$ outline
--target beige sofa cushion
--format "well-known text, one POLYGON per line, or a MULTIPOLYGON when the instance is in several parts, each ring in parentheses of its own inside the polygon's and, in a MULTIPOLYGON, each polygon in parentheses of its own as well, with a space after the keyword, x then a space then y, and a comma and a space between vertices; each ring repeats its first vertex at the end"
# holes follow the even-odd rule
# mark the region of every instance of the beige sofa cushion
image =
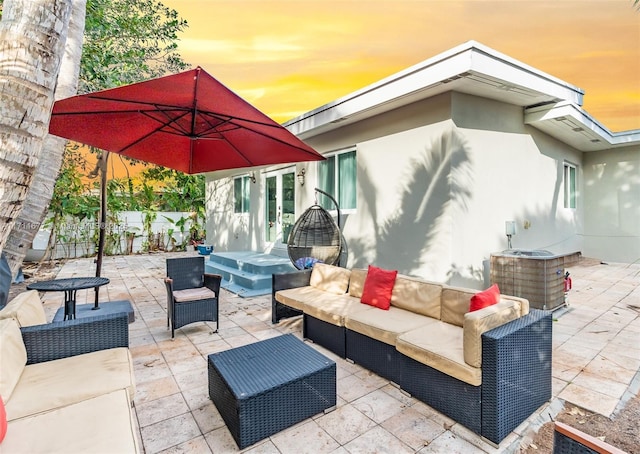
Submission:
POLYGON ((360 299, 362 295, 364 287, 364 283, 366 279, 368 270, 366 269, 351 269, 351 273, 349 283, 348 292, 350 296, 360 299))
POLYGON ((465 363, 463 351, 463 328, 437 320, 431 319, 429 323, 418 329, 407 332, 398 337, 396 347, 399 352, 421 363, 429 366, 473 386, 480 386, 482 382, 482 373, 480 368, 473 367, 465 363))
POLYGON ((20 327, 39 325, 47 323, 46 315, 41 301, 38 292, 34 290, 30 290, 19 294, 0 311, 0 319, 13 318, 17 321, 20 327))
POLYGON ((360 311, 375 310, 372 306, 367 305, 360 302, 359 298, 352 297, 347 295, 327 295, 323 298, 314 300, 306 300, 304 307, 304 314, 337 326, 344 326, 346 317, 360 311))
POLYGON ((61 407, 83 401, 99 395, 119 389, 126 389, 132 402, 135 390, 135 381, 132 360, 128 348, 123 347, 94 352, 26 366, 10 398, 6 403, 7 418, 9 421, 50 409, 61 407))
POLYGON ((0 448, 3 454, 18 453, 38 454, 43 453, 139 453, 136 425, 131 411, 127 392, 122 389, 80 402, 11 421, 9 421, 7 434, 0 448))
POLYGON ((402 275, 397 275, 391 298, 391 305, 409 311, 436 319, 440 319, 440 304, 442 288, 441 284, 430 282, 423 280, 402 275))
POLYGON ((300 287, 276 291, 275 296, 276 301, 298 310, 302 311, 304 307, 305 301, 310 301, 317 298, 321 298, 324 296, 328 296, 327 292, 321 290, 310 286, 303 287, 300 287))
POLYGON ((396 307, 392 306, 387 310, 383 310, 376 308, 372 308, 372 310, 351 312, 345 316, 345 326, 349 329, 390 345, 395 345, 397 336, 403 333, 420 327, 430 320, 422 315, 396 307))
POLYGON ((506 295, 501 295, 501 301, 512 301, 518 303, 520 308, 520 316, 523 316, 528 314, 529 313, 530 305, 528 299, 523 298, 514 296, 506 295))
POLYGON ((482 344, 481 335, 485 332, 521 317, 521 307, 520 302, 512 300, 504 299, 496 304, 482 309, 465 314, 463 328, 464 361, 472 367, 481 367, 482 359, 482 344))
POLYGON ((14 319, 8 319, 0 320, 0 395, 5 403, 10 399, 21 376, 25 368, 27 360, 27 354, 20 330, 17 323, 14 319))
MULTIPOLYGON (((471 297, 481 291, 470 289, 445 286, 442 293, 441 308, 441 314, 440 319, 445 322, 463 327, 465 314, 469 312, 471 297)), ((501 295, 501 300, 509 300, 519 302, 521 310, 521 315, 526 315, 529 311, 529 303, 527 299, 506 295, 501 295)))
POLYGON ((479 290, 460 288, 445 286, 442 291, 441 310, 440 319, 444 322, 452 324, 462 328, 464 321, 464 316, 469 310, 471 297, 476 294, 479 290))
POLYGON ((347 269, 321 263, 316 263, 313 268, 310 278, 310 286, 334 294, 345 294, 348 288, 351 271, 347 269))

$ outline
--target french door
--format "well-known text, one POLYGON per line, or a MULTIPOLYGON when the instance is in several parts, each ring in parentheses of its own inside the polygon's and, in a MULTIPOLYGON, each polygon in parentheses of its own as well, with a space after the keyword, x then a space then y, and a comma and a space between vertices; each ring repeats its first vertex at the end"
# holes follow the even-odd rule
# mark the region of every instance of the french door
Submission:
POLYGON ((285 248, 288 242, 289 235, 295 221, 295 167, 267 173, 265 176, 265 199, 266 203, 265 212, 265 243, 269 246, 276 248, 285 248))

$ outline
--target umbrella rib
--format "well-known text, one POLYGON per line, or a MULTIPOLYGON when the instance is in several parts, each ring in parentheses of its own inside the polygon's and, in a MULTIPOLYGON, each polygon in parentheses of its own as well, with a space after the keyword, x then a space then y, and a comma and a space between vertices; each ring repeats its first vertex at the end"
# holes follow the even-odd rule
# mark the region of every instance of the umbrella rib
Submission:
MULTIPOLYGON (((228 122, 235 125, 239 128, 243 128, 254 133, 288 146, 294 147, 310 155, 317 157, 317 153, 309 151, 303 148, 272 136, 250 127, 238 125, 231 120, 228 122)), ((298 138, 285 128, 280 126, 246 120, 237 117, 238 120, 247 121, 251 123, 261 124, 265 126, 276 128, 278 131, 280 127, 291 134, 294 138, 298 138)))
MULTIPOLYGON (((280 125, 246 119, 239 117, 223 115, 212 113, 207 113, 206 117, 213 117, 219 120, 224 124, 229 124, 233 125, 238 129, 245 129, 254 133, 288 146, 294 147, 310 155, 317 156, 316 153, 311 152, 301 147, 277 138, 245 125, 239 125, 233 120, 238 120, 252 124, 266 126, 278 130, 282 129, 290 133, 287 129, 280 125)), ((207 119, 206 121, 213 131, 221 125, 214 126, 207 119)), ((205 116, 205 114, 201 112, 201 116, 205 116)), ((292 136, 297 138, 295 135, 291 134, 292 136)), ((226 141, 233 145, 225 138, 226 141)), ((201 138, 206 139, 206 136, 201 138)))

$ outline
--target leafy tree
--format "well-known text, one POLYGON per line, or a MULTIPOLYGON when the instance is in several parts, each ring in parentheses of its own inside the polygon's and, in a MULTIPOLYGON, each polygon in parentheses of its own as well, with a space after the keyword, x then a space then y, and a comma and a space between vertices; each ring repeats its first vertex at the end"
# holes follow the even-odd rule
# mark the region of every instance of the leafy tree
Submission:
POLYGON ((188 25, 186 21, 178 17, 177 11, 170 9, 157 0, 88 0, 83 50, 80 73, 79 93, 86 93, 141 81, 184 70, 188 67, 177 51, 177 33, 185 29, 188 25))
MULTIPOLYGON (((187 26, 186 22, 178 17, 178 13, 155 0, 88 0, 82 56, 80 64, 78 92, 83 93, 96 91, 149 79, 186 69, 188 65, 183 61, 177 51, 177 33, 187 26)), ((151 196, 153 184, 148 181, 149 188, 136 189, 131 178, 108 180, 107 185, 107 211, 112 214, 126 209, 154 211, 158 209, 151 196), (142 201, 138 198, 142 194, 142 201)), ((56 184, 53 197, 57 200, 64 198, 68 188, 63 179, 59 179, 56 184)), ((65 171, 81 173, 87 169, 79 167, 67 167, 65 171)), ((97 166, 92 173, 95 177, 100 173, 97 166)), ((103 153, 92 148, 92 152, 103 153)), ((115 220, 115 215, 111 214, 111 220, 115 220)))

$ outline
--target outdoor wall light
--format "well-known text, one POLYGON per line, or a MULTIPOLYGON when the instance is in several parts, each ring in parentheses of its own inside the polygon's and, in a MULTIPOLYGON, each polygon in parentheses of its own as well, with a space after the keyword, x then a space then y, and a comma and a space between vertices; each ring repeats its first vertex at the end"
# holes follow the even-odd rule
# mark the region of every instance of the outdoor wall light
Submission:
POLYGON ((304 186, 305 181, 305 177, 306 171, 303 167, 298 174, 296 176, 301 186, 304 186))
POLYGON ((506 221, 505 224, 505 231, 508 241, 508 249, 512 249, 512 245, 511 241, 512 237, 513 236, 517 233, 516 230, 516 225, 515 221, 506 221))
POLYGON ((257 180, 256 179, 255 172, 251 172, 249 175, 249 176, 251 183, 255 184, 257 180))

